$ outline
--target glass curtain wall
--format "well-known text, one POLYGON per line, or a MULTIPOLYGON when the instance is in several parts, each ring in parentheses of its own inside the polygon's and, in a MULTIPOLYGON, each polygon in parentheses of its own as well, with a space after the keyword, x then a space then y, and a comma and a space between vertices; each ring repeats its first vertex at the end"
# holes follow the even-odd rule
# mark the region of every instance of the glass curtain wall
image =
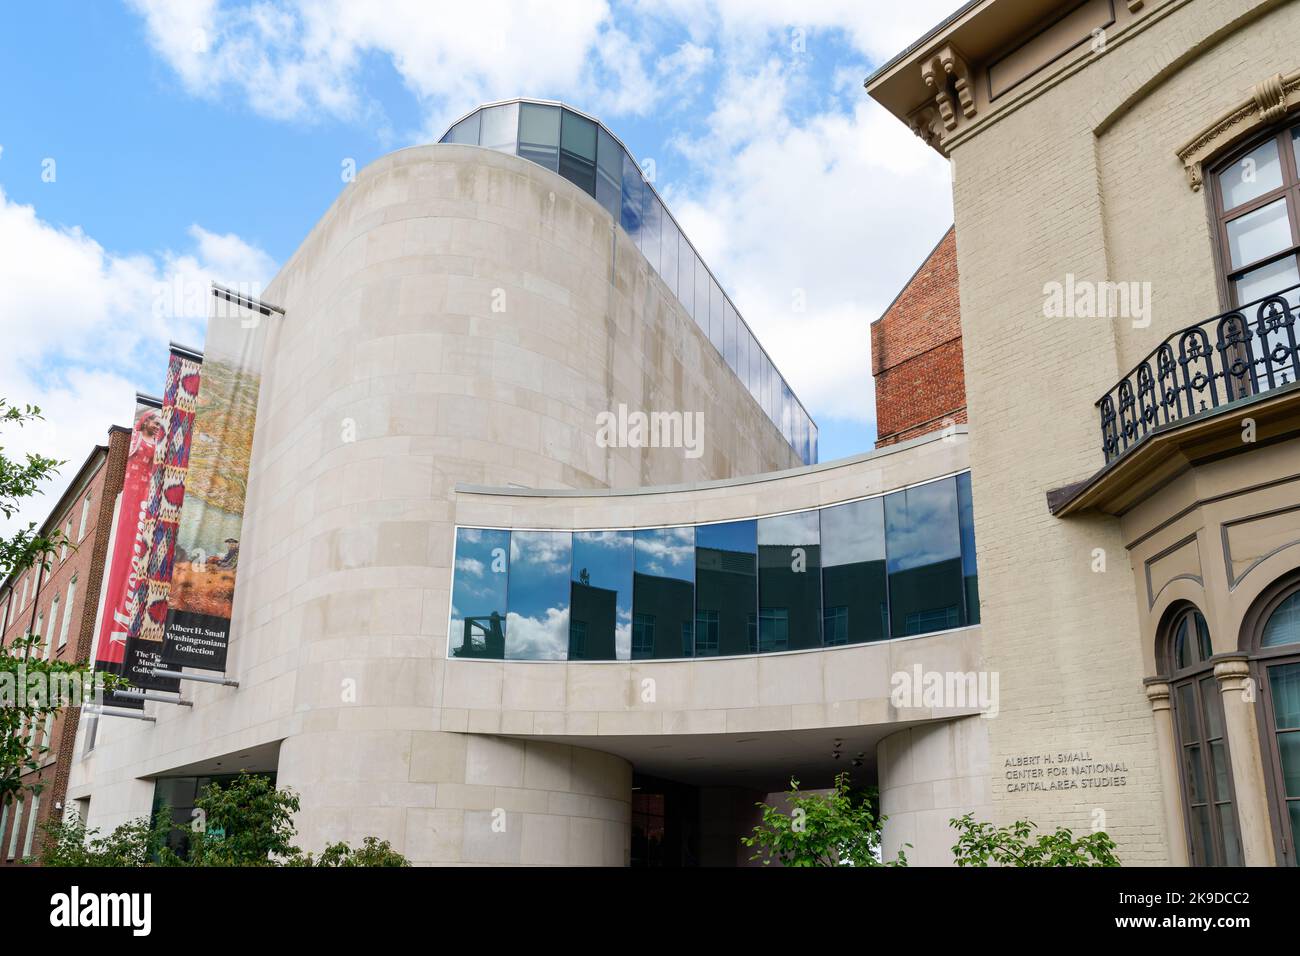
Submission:
POLYGON ((733 656, 855 644, 930 633, 976 624, 980 621, 974 523, 970 505, 968 473, 867 499, 783 515, 694 526, 614 531, 514 531, 459 528, 456 537, 449 644, 451 656, 501 659, 594 661, 733 656))

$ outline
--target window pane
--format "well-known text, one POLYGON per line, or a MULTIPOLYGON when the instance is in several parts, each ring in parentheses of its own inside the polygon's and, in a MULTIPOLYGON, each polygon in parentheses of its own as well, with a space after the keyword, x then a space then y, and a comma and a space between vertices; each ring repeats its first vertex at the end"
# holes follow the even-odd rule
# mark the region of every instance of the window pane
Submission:
POLYGON ((506 629, 506 658, 520 660, 562 660, 566 658, 569 639, 569 611, 571 552, 571 536, 569 532, 534 531, 515 531, 510 534, 511 546, 508 582, 508 613, 506 629))
POLYGON ((694 289, 695 277, 695 261, 694 254, 684 235, 679 233, 678 270, 679 269, 677 295, 687 312, 695 319, 696 316, 694 289))
POLYGON ((689 527, 676 528, 639 530, 634 533, 635 547, 631 659, 693 657, 694 577, 694 529, 689 527))
POLYGON ((1192 614, 1196 632, 1198 653, 1200 661, 1208 660, 1213 654, 1207 622, 1198 610, 1192 614))
POLYGON ((1284 733, 1278 735, 1279 749, 1281 759, 1285 794, 1289 798, 1300 798, 1300 733, 1284 733))
POLYGON ((554 171, 558 170, 560 123, 560 107, 525 103, 520 105, 519 142, 518 155, 554 171))
POLYGON ((1211 772, 1213 783, 1213 798, 1218 801, 1225 801, 1232 798, 1228 775, 1228 761, 1225 742, 1221 740, 1216 740, 1209 743, 1211 758, 1211 772))
POLYGON ((767 411, 767 417, 776 422, 776 368, 771 359, 767 357, 767 352, 763 352, 763 411, 767 411))
POLYGON ((640 169, 625 152, 622 157, 622 191, 621 224, 635 244, 640 245, 640 233, 643 211, 643 193, 644 189, 640 169))
POLYGON ((835 629, 828 625, 825 629, 825 644, 856 643, 888 638, 888 615, 883 499, 875 498, 822 509, 820 513, 820 529, 824 618, 828 622, 835 621, 835 629))
POLYGON ((1279 187, 1284 183, 1276 138, 1257 148, 1219 174, 1219 179, 1225 212, 1279 187))
POLYGON ((1185 772, 1188 788, 1188 798, 1191 803, 1204 803, 1207 799, 1207 794, 1204 782, 1204 770, 1201 749, 1199 745, 1184 747, 1184 762, 1185 772))
POLYGON ((481 113, 477 111, 452 127, 444 137, 442 142, 456 144, 478 145, 481 113))
POLYGON ((630 660, 633 580, 633 535, 630 531, 589 532, 573 533, 569 655, 568 660, 630 660))
POLYGON ((616 222, 621 219, 621 184, 623 151, 611 135, 602 127, 598 127, 598 151, 596 189, 596 199, 609 212, 616 222))
POLYGON ((1300 664, 1281 665, 1268 668, 1276 725, 1279 729, 1300 728, 1300 664))
MULTIPOLYGON (((967 624, 978 624, 980 620, 980 612, 972 498, 970 473, 964 473, 956 477, 958 500, 962 558, 962 564, 967 624)), ((816 455, 814 426, 812 452, 814 460, 816 455)))
POLYGON ((1212 864, 1211 848, 1213 844, 1209 821, 1209 808, 1205 806, 1190 807, 1189 816, 1189 826, 1191 833, 1192 844, 1191 863, 1195 866, 1207 866, 1212 864))
POLYGON ((1287 201, 1284 197, 1227 223, 1226 227, 1231 260, 1233 269, 1256 261, 1291 245, 1291 233, 1287 210, 1287 201))
MULTIPOLYGON (((811 463, 817 463, 819 460, 819 451, 818 446, 819 430, 815 423, 810 424, 811 432, 811 463)), ((973 604, 968 604, 968 614, 972 615, 970 623, 978 623, 978 607, 979 609, 978 600, 973 604)))
POLYGON ((793 444, 793 397, 785 381, 781 378, 780 385, 780 392, 781 404, 779 425, 786 442, 793 444))
POLYGON ((725 357, 725 335, 724 298, 718 283, 710 278, 710 339, 719 353, 725 357))
POLYGON ((758 520, 760 622, 759 627, 759 652, 767 652, 815 647, 821 646, 820 547, 819 512, 809 511, 758 520))
POLYGON ((676 297, 678 281, 678 264, 679 234, 676 226, 670 217, 664 214, 661 220, 661 264, 660 273, 669 289, 676 297))
MULTIPOLYGON (((1244 305, 1257 301, 1284 289, 1288 289, 1300 283, 1300 273, 1297 269, 1295 256, 1288 256, 1246 273, 1234 282, 1237 305, 1244 305)), ((1285 297, 1294 309, 1300 301, 1300 292, 1293 290, 1285 297)), ((1253 320, 1256 316, 1252 314, 1246 317, 1253 320)))
POLYGON ((501 151, 512 153, 516 151, 519 115, 519 103, 510 103, 481 110, 481 120, 480 145, 501 151))
POLYGON ((1185 616, 1180 622, 1175 633, 1174 642, 1174 656, 1176 668, 1181 669, 1188 667, 1194 662, 1192 655, 1194 650, 1188 639, 1189 627, 1188 621, 1185 616))
POLYGON ((453 656, 503 659, 505 654, 505 630, 510 532, 461 528, 457 532, 449 640, 453 656))
POLYGON ((1218 739, 1224 736, 1221 695, 1218 691, 1216 678, 1209 676, 1199 680, 1201 697, 1204 707, 1205 733, 1207 739, 1218 739))
POLYGON ((757 651, 750 636, 757 632, 757 530, 755 520, 696 527, 696 656, 741 655, 757 651))
POLYGON ((643 190, 644 213, 640 241, 641 251, 651 266, 657 273, 661 270, 660 253, 660 242, 662 222, 664 217, 662 205, 649 187, 645 186, 643 190))
POLYGON ((738 342, 738 318, 734 306, 727 299, 724 303, 724 312, 725 356, 727 364, 735 371, 739 371, 738 342))
POLYGON ((710 332, 711 326, 710 313, 711 315, 710 297, 711 279, 701 260, 695 255, 693 264, 695 275, 695 309, 694 314, 697 324, 707 337, 710 332))
POLYGON ((1175 704, 1181 743, 1186 743, 1196 741, 1200 739, 1196 721, 1196 710, 1195 691, 1191 682, 1177 687, 1175 704))
POLYGON ((745 373, 743 377, 752 396, 757 400, 758 392, 758 350, 757 343, 747 326, 741 325, 742 336, 745 373))
POLYGON ((964 624, 964 591, 955 480, 944 479, 885 496, 885 511, 892 635, 896 637, 948 629, 964 624))
POLYGON ((1267 647, 1284 645, 1294 643, 1300 643, 1300 591, 1297 591, 1280 604, 1272 613, 1264 629, 1261 641, 1262 645, 1267 647))
POLYGON ((595 168, 597 149, 597 125, 592 121, 566 110, 561 110, 560 174, 591 195, 595 196, 595 168))
POLYGON ((1224 864, 1228 866, 1243 866, 1244 862, 1235 816, 1231 802, 1217 806, 1225 851, 1224 864))

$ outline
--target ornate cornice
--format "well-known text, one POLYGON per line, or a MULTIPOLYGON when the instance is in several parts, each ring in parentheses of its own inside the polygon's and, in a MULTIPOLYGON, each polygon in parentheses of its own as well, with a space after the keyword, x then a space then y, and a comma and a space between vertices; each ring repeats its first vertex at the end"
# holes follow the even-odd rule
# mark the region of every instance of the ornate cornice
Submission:
POLYGON ((1300 70, 1284 75, 1279 73, 1256 84, 1250 97, 1220 116, 1177 151, 1177 156, 1184 165, 1190 188, 1195 191, 1200 189, 1203 183, 1203 164, 1207 158, 1259 127, 1277 121, 1292 108, 1300 104, 1300 70))

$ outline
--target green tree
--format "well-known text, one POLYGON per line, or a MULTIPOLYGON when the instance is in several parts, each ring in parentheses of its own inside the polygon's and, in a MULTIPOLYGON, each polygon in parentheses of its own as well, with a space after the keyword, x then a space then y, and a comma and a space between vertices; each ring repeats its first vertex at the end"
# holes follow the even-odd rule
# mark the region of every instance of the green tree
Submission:
POLYGON ((410 863, 406 858, 392 848, 388 840, 380 841, 375 836, 366 836, 360 849, 354 849, 344 842, 330 844, 317 856, 307 853, 299 857, 288 865, 292 866, 317 867, 409 867, 410 863))
MULTIPOLYGON (((293 860, 300 852, 292 843, 296 832, 292 817, 301 809, 298 795, 291 789, 277 789, 268 776, 244 773, 226 785, 215 782, 208 784, 196 799, 196 826, 190 837, 186 864, 193 867, 274 866, 293 860)), ((180 862, 169 858, 166 863, 180 862)))
POLYGON ((405 867, 411 864, 387 842, 368 835, 357 850, 345 843, 331 844, 317 857, 292 845, 295 834, 293 815, 299 808, 299 798, 293 790, 277 790, 268 777, 245 773, 226 785, 210 783, 196 800, 197 826, 191 834, 186 857, 179 856, 167 846, 173 818, 169 807, 160 807, 152 821, 146 816, 124 823, 107 836, 100 836, 98 830, 87 831, 78 820, 43 825, 45 835, 38 861, 47 866, 130 867, 154 866, 197 867, 287 866, 298 867, 405 867))
POLYGON ((836 776, 833 789, 825 793, 803 792, 794 778, 787 799, 788 809, 779 809, 763 803, 757 803, 763 817, 751 836, 741 838, 742 845, 757 851, 750 857, 767 865, 775 861, 794 867, 831 866, 907 866, 906 855, 901 849, 896 860, 882 862, 881 827, 887 818, 876 817, 873 805, 876 795, 875 789, 855 791, 850 787, 848 772, 836 776))
POLYGON ((1114 851, 1117 844, 1102 830, 1078 838, 1067 827, 1059 826, 1053 833, 1040 833, 1035 840, 1032 832, 1038 828, 1032 821, 1019 820, 1006 827, 995 827, 991 823, 975 820, 973 814, 969 814, 950 820, 950 825, 959 832, 959 840, 952 848, 956 864, 961 867, 998 865, 1017 867, 1106 867, 1119 866, 1120 862, 1114 851))
POLYGON ((117 827, 108 836, 101 836, 98 829, 87 831, 84 823, 75 817, 63 822, 52 820, 41 826, 44 836, 37 859, 43 866, 58 867, 140 867, 153 865, 159 853, 165 845, 170 827, 170 813, 164 807, 154 821, 144 817, 129 821, 117 827))
MULTIPOLYGON (((36 730, 48 717, 64 707, 86 702, 79 693, 91 680, 85 663, 42 659, 35 650, 42 645, 43 635, 33 634, 12 641, 0 651, 0 806, 9 806, 41 791, 42 786, 31 772, 39 769, 48 748, 44 739, 35 745, 36 730)), ((48 572, 55 554, 63 547, 76 548, 59 530, 43 535, 33 521, 0 542, 0 580, 9 579, 36 566, 48 572)), ((6 521, 14 518, 25 500, 37 494, 42 482, 54 476, 63 462, 29 452, 21 463, 4 454, 0 446, 0 513, 6 521)), ((37 406, 15 406, 0 397, 0 426, 21 427, 42 417, 37 406)), ((125 683, 114 677, 102 681, 101 687, 115 689, 125 683)))

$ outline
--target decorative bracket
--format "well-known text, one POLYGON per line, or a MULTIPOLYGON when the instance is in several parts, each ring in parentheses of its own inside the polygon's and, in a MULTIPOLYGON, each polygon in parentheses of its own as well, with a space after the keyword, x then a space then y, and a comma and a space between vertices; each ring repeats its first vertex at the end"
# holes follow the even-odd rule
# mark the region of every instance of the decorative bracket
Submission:
POLYGON ((950 44, 939 50, 921 65, 922 80, 933 93, 936 108, 946 130, 951 131, 956 127, 957 122, 953 99, 953 92, 964 117, 973 118, 976 111, 971 89, 969 69, 965 61, 950 44))

